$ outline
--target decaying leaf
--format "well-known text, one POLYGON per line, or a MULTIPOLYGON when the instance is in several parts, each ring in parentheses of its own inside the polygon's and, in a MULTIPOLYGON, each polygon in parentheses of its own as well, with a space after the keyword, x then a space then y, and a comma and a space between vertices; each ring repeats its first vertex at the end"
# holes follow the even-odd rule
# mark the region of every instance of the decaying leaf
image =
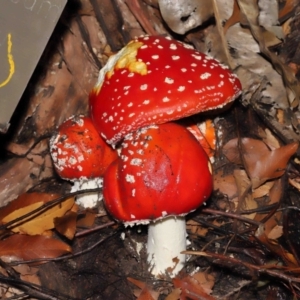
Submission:
POLYGON ((236 164, 243 164, 250 178, 254 189, 258 187, 268 180, 280 177, 284 174, 288 162, 291 157, 297 150, 298 146, 297 142, 292 143, 273 150, 270 150, 264 142, 250 138, 242 138, 239 145, 239 140, 236 138, 229 141, 223 148, 223 152, 230 161, 236 164))
MULTIPOLYGON (((32 235, 41 234, 45 231, 54 228, 54 219, 62 216, 73 207, 75 198, 71 197, 53 206, 43 210, 39 213, 26 217, 9 228, 14 232, 17 232, 32 235)), ((0 215, 1 223, 5 224, 23 216, 29 213, 47 203, 59 197, 60 196, 55 194, 37 193, 27 193, 19 196, 16 200, 12 201, 9 205, 5 207, 0 210, 0 215)))
POLYGON ((75 211, 67 211, 65 215, 54 219, 55 229, 61 234, 66 237, 70 240, 74 237, 76 230, 77 212, 75 211))
POLYGON ((260 198, 269 194, 270 190, 273 186, 274 185, 274 181, 268 181, 264 183, 264 184, 253 190, 253 198, 260 198))
MULTIPOLYGON (((38 274, 38 269, 39 268, 30 266, 27 264, 19 264, 19 265, 12 266, 14 270, 19 273, 21 279, 29 283, 34 283, 32 284, 41 285, 40 280, 38 274)), ((19 260, 19 258, 14 256, 1 256, 1 260, 6 263, 10 263, 10 262, 19 260)), ((8 276, 7 272, 4 268, 0 268, 0 273, 4 275, 4 276, 8 276)), ((0 290, 0 295, 3 296, 1 292, 0 290)))
POLYGON ((233 199, 237 198, 238 193, 237 190, 236 182, 234 177, 233 174, 224 175, 222 171, 223 170, 218 170, 214 175, 214 189, 217 190, 228 197, 229 200, 233 200, 233 199))
POLYGON ((187 227, 187 231, 191 233, 191 234, 195 234, 199 236, 205 236, 207 233, 209 228, 203 227, 196 221, 192 219, 189 220, 188 220, 186 225, 187 227))
POLYGON ((264 35, 266 42, 267 46, 272 46, 277 44, 275 43, 281 43, 284 37, 284 35, 281 26, 279 26, 278 21, 278 1, 276 0, 266 0, 264 1, 259 1, 258 4, 259 10, 260 12, 258 20, 259 24, 267 31, 262 32, 264 33, 262 34, 266 33, 266 35, 264 35), (271 41, 268 43, 269 39, 271 41))
POLYGON ((71 247, 63 242, 59 240, 53 238, 49 238, 39 235, 33 236, 16 234, 11 236, 4 240, 0 241, 0 256, 14 256, 24 260, 29 260, 43 258, 54 258, 70 252, 71 252, 71 247))
POLYGON ((206 273, 200 272, 198 273, 193 274, 195 275, 189 275, 181 279, 176 277, 172 280, 175 288, 180 288, 181 290, 181 295, 182 299, 190 299, 188 298, 197 299, 201 299, 214 300, 215 298, 210 295, 212 287, 214 286, 214 277, 211 275, 206 273), (198 274, 201 273, 203 274, 198 274), (197 297, 199 298, 194 298, 197 297))
POLYGON ((297 267, 298 265, 297 261, 294 256, 294 255, 285 250, 278 242, 274 240, 270 240, 265 233, 264 230, 259 229, 256 233, 256 238, 268 249, 272 252, 276 254, 290 267, 297 267))
POLYGON ((299 192, 300 190, 300 178, 289 178, 289 182, 294 188, 298 189, 299 192))
MULTIPOLYGON (((269 214, 257 214, 255 218, 255 220, 260 222, 263 221, 267 216, 267 220, 263 222, 264 226, 263 231, 264 231, 264 235, 270 240, 275 240, 281 236, 282 234, 282 226, 280 225, 282 216, 282 212, 281 211, 277 211, 270 216, 267 215, 269 214)), ((269 198, 268 205, 274 204, 278 204, 278 207, 282 195, 283 185, 282 179, 280 178, 281 179, 277 179, 272 182, 273 184, 269 191, 269 198)))
POLYGON ((79 227, 83 227, 85 228, 90 227, 94 225, 95 219, 97 215, 96 213, 92 211, 87 210, 83 213, 85 214, 81 214, 78 216, 77 225, 79 227))
POLYGON ((283 227, 279 225, 275 225, 270 231, 268 235, 268 238, 272 240, 275 240, 282 236, 283 232, 283 227))
POLYGON ((232 26, 237 23, 240 22, 241 18, 240 10, 238 5, 237 0, 234 0, 234 2, 232 14, 229 19, 225 22, 224 27, 224 32, 226 35, 227 30, 232 26))
POLYGON ((298 104, 299 90, 299 86, 296 79, 291 71, 287 65, 283 63, 277 55, 269 50, 267 42, 264 37, 264 32, 263 28, 259 26, 258 22, 258 18, 259 12, 258 5, 256 1, 241 0, 237 0, 240 8, 241 12, 247 20, 251 30, 252 35, 258 43, 261 51, 265 56, 269 58, 272 64, 275 69, 282 77, 285 84, 286 85, 290 103, 294 101, 298 104))
MULTIPOLYGON (((237 169, 235 170, 234 171, 234 177, 236 181, 238 192, 239 197, 238 208, 237 206, 238 211, 242 210, 244 211, 256 209, 258 207, 257 203, 253 198, 250 187, 251 187, 251 184, 249 179, 245 171, 243 170, 237 169)), ((247 214, 243 216, 245 216, 250 219, 254 219, 256 213, 251 213, 253 214, 247 214)))
POLYGON ((136 279, 129 277, 127 277, 127 280, 139 288, 141 290, 135 290, 135 295, 137 298, 137 300, 157 300, 159 295, 159 293, 148 287, 146 283, 136 279))
POLYGON ((17 210, 21 209, 30 205, 35 204, 41 202, 45 202, 53 200, 59 197, 59 195, 57 194, 36 193, 25 193, 23 194, 22 194, 17 198, 9 203, 7 206, 1 207, 0 212, 0 220, 17 210))
POLYGON ((260 128, 257 130, 259 131, 259 135, 262 139, 265 144, 272 150, 280 147, 280 144, 278 140, 271 131, 267 128, 263 130, 260 128))
POLYGON ((212 293, 212 289, 215 283, 215 279, 213 275, 203 272, 197 272, 191 276, 193 278, 200 284, 203 289, 207 294, 211 294, 212 293))
POLYGON ((173 289, 171 293, 164 299, 166 300, 180 300, 181 290, 180 288, 177 288, 173 289))

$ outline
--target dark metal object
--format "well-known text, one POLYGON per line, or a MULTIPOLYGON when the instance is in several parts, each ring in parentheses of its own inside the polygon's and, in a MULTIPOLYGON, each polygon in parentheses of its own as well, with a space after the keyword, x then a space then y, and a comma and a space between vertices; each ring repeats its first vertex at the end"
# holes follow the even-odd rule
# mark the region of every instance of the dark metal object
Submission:
POLYGON ((10 119, 22 95, 33 72, 41 56, 50 37, 65 6, 67 0, 9 0, 1 2, 0 19, 0 116, 0 132, 4 133, 8 130, 10 123, 10 119))

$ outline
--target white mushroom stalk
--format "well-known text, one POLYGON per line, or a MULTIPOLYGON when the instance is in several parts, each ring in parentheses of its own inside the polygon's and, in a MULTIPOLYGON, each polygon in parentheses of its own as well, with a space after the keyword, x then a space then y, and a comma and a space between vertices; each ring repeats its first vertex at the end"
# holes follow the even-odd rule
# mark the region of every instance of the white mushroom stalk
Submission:
POLYGON ((150 271, 155 276, 163 275, 167 272, 172 277, 176 276, 180 270, 184 267, 186 259, 186 255, 181 253, 181 252, 186 250, 186 240, 187 236, 186 231, 186 221, 184 217, 177 217, 169 216, 169 217, 149 223, 147 247, 148 258, 148 262, 150 265, 150 271))

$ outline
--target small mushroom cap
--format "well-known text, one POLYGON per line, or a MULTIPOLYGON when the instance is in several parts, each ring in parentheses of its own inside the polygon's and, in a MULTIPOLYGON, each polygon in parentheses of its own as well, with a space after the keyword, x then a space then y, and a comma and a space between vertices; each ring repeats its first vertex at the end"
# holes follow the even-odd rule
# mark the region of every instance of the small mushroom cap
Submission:
POLYGON ((56 134, 50 139, 50 151, 55 169, 60 176, 65 179, 72 180, 79 179, 83 177, 88 178, 92 178, 101 177, 111 162, 117 158, 117 154, 101 137, 94 126, 90 118, 82 116, 77 116, 69 119, 60 125, 56 134))
POLYGON ((90 113, 96 127, 109 144, 115 144, 127 134, 139 128, 154 124, 160 124, 205 111, 223 107, 241 94, 241 84, 236 75, 231 72, 228 67, 221 64, 216 60, 204 54, 181 42, 164 37, 147 36, 138 38, 132 41, 114 56, 110 58, 106 66, 100 71, 97 85, 90 94, 90 113))
POLYGON ((208 157, 203 149, 192 134, 182 126, 172 123, 165 124, 143 128, 132 134, 127 135, 122 144, 120 157, 109 166, 104 176, 103 190, 104 202, 107 209, 115 219, 128 223, 144 223, 171 215, 184 215, 198 208, 202 203, 208 199, 212 190, 212 179, 211 168, 208 157))

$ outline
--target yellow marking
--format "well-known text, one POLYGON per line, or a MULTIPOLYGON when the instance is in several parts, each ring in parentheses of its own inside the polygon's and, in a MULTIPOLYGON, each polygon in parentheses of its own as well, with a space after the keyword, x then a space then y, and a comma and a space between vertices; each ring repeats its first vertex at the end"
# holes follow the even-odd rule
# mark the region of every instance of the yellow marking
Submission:
POLYGON ((12 77, 15 71, 15 64, 13 59, 12 50, 12 46, 11 35, 9 32, 8 36, 7 47, 7 56, 9 67, 9 74, 7 78, 1 83, 0 84, 0 88, 8 84, 12 77))
POLYGON ((105 78, 110 79, 113 75, 115 70, 123 69, 127 69, 130 73, 137 73, 141 75, 147 75, 147 67, 146 63, 141 61, 137 61, 136 57, 139 49, 143 44, 142 42, 132 41, 119 51, 119 52, 113 56, 111 56, 107 63, 101 70, 99 74, 98 82, 91 92, 98 96, 100 92, 102 85, 105 80, 105 78), (112 59, 113 63, 110 62, 112 59))
POLYGON ((143 62, 139 61, 138 62, 136 58, 138 50, 143 44, 144 43, 140 42, 133 41, 129 43, 123 48, 123 52, 122 54, 114 66, 114 68, 108 72, 107 73, 107 78, 110 79, 114 72, 114 70, 122 69, 123 68, 127 68, 130 72, 134 73, 138 73, 141 75, 146 75, 147 73, 147 65, 143 62))

